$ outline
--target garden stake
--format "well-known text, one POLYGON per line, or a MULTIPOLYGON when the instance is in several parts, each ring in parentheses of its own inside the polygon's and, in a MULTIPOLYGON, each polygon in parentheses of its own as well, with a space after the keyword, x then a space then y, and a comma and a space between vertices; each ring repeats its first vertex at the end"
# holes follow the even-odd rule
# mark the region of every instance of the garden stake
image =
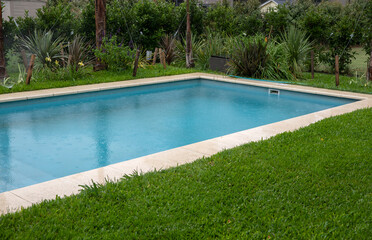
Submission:
MULTIPOLYGON (((371 49, 370 58, 368 69, 368 75, 367 73, 368 77, 368 80, 371 81, 372 81, 372 51, 371 49)), ((371 42, 371 47, 372 45, 372 40, 371 42)))
POLYGON ((140 52, 139 48, 138 50, 137 48, 136 55, 134 65, 133 73, 133 77, 135 77, 137 73, 138 65, 139 58, 140 52))
POLYGON ((312 79, 314 79, 314 52, 312 49, 311 54, 311 71, 312 79))
POLYGON ((339 85, 339 57, 340 56, 336 55, 335 60, 335 70, 336 84, 337 88, 339 85))
POLYGON ((30 83, 30 81, 32 76, 33 66, 34 68, 35 55, 33 54, 31 55, 30 64, 28 68, 26 81, 26 85, 29 85, 30 83))
POLYGON ((158 49, 159 48, 155 48, 155 52, 154 53, 152 65, 155 65, 157 59, 158 49))
POLYGON ((28 63, 26 53, 24 49, 22 49, 21 52, 21 54, 23 62, 25 69, 29 68, 28 67, 28 63))
POLYGON ((165 52, 166 51, 162 50, 160 56, 161 54, 161 61, 163 65, 163 68, 166 69, 165 53, 165 52))

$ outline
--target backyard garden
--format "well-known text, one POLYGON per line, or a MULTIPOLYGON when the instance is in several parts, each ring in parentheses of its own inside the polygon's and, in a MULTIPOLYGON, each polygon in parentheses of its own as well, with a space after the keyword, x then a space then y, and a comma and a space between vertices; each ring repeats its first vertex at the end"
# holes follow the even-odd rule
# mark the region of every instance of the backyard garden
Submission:
MULTIPOLYGON (((0 239, 84 239, 114 239, 118 238, 139 239, 284 239, 369 239, 372 233, 372 147, 372 108, 367 108, 343 115, 329 118, 293 132, 285 132, 269 139, 243 145, 178 167, 145 173, 137 172, 125 176, 118 182, 107 181, 104 185, 93 183, 76 195, 48 200, 18 212, 0 216, 0 239)), ((105 33, 101 39, 96 39, 95 1, 48 0, 46 6, 37 11, 36 18, 26 14, 22 17, 3 19, 4 49, 7 75, 0 82, 0 94, 145 78, 200 72, 211 73, 241 78, 276 81, 285 84, 294 84, 362 93, 372 94, 372 81, 367 80, 372 48, 372 1, 356 0, 346 5, 325 1, 318 3, 308 0, 279 5, 277 9, 261 13, 259 0, 236 1, 232 6, 224 2, 208 7, 197 1, 190 1, 192 64, 187 63, 188 41, 186 36, 187 22, 187 7, 185 2, 178 6, 173 2, 161 0, 106 0, 105 33), (227 61, 221 72, 211 67, 213 55, 227 61), (335 60, 338 56, 339 85, 335 81, 335 60)))

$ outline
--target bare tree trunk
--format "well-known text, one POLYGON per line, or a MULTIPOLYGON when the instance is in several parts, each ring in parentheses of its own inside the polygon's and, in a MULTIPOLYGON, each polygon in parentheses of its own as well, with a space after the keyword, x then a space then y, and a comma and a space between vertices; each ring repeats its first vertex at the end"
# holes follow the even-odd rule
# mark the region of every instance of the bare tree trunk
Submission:
MULTIPOLYGON (((95 0, 95 12, 96 32, 96 48, 98 49, 101 47, 103 39, 105 35, 106 29, 106 0, 95 0)), ((94 67, 94 71, 98 71, 103 70, 107 67, 97 58, 96 57, 96 62, 94 67)))
POLYGON ((190 13, 190 6, 189 1, 191 0, 187 0, 186 4, 187 16, 186 36, 186 66, 187 68, 191 68, 194 67, 193 55, 192 52, 191 36, 191 32, 190 13))
POLYGON ((4 48, 4 39, 3 32, 2 15, 2 7, 0 2, 0 80, 4 80, 3 79, 8 76, 7 75, 5 65, 4 48))

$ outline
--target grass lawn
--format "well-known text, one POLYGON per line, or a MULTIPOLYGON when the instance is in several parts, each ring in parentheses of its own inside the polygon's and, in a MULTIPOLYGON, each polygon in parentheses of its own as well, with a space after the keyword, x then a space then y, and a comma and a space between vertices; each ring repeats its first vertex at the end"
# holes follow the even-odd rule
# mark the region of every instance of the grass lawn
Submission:
MULTIPOLYGON (((5 93, 18 92, 54 88, 65 87, 89 84, 109 82, 128 80, 134 79, 155 77, 191 73, 196 72, 200 72, 200 70, 194 68, 190 69, 184 68, 180 68, 172 66, 167 66, 167 70, 164 70, 162 64, 158 64, 154 66, 149 66, 145 69, 139 68, 136 77, 132 77, 132 70, 117 72, 104 71, 94 72, 91 70, 87 70, 87 75, 83 78, 78 80, 72 81, 55 81, 51 80, 47 81, 36 81, 32 80, 30 85, 20 84, 16 85, 11 89, 6 88, 0 85, 0 94, 5 93)), ((10 74, 10 76, 16 78, 18 77, 18 73, 14 74, 10 74)), ((208 71, 202 71, 204 72, 208 72, 216 74, 216 72, 208 71)))
POLYGON ((206 239, 369 239, 372 234, 372 150, 371 146, 372 136, 371 120, 372 116, 372 107, 344 115, 326 119, 294 132, 281 134, 264 141, 247 144, 186 165, 157 172, 128 176, 118 183, 108 183, 104 186, 95 186, 88 188, 78 195, 44 202, 18 213, 10 214, 0 217, 0 239, 26 239, 31 238, 54 239, 206 239))
MULTIPOLYGON (((355 53, 355 58, 350 65, 351 71, 354 75, 356 71, 360 75, 365 74, 367 67, 367 60, 369 57, 369 56, 362 47, 354 47, 353 50, 356 54, 355 53)), ((364 76, 365 78, 365 75, 364 76)))
MULTIPOLYGON (((367 82, 365 77, 361 78, 361 77, 340 76, 340 85, 336 88, 335 81, 335 75, 331 74, 317 73, 314 74, 314 79, 311 78, 311 73, 304 73, 304 79, 300 79, 296 81, 286 81, 290 83, 316 87, 348 91, 366 93, 372 93, 372 81, 367 82)), ((285 81, 287 80, 282 80, 285 81)))

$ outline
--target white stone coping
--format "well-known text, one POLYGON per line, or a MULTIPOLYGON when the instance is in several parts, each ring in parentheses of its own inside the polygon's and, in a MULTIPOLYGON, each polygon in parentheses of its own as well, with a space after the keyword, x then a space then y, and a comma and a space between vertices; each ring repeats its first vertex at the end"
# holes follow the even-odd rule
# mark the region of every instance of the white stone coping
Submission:
POLYGON ((8 213, 14 212, 45 200, 54 199, 57 195, 61 197, 79 193, 82 188, 80 185, 90 184, 93 182, 104 184, 106 179, 117 181, 125 174, 130 174, 135 171, 142 172, 146 172, 173 167, 183 164, 192 162, 200 158, 210 156, 225 149, 229 149, 250 142, 269 138, 277 134, 288 131, 293 131, 329 117, 351 112, 358 109, 372 107, 372 95, 317 88, 263 81, 252 80, 202 73, 193 73, 191 74, 132 80, 63 88, 6 94, 0 94, 0 102, 11 102, 23 100, 98 91, 144 85, 200 78, 270 88, 315 94, 355 99, 359 101, 289 119, 203 141, 172 149, 87 171, 41 183, 5 192, 0 193, 0 215, 8 213))

